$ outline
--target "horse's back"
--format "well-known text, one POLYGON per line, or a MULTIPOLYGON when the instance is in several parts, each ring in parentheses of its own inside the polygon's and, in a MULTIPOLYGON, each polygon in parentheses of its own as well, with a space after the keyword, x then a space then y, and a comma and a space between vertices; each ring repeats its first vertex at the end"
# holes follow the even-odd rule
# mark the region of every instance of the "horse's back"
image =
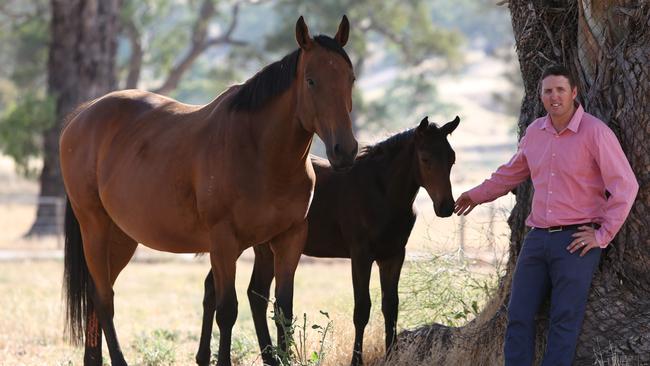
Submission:
POLYGON ((139 242, 146 243, 156 242, 162 245, 169 240, 188 241, 179 231, 196 232, 199 227, 194 198, 193 175, 193 157, 199 148, 192 137, 199 134, 191 132, 201 123, 190 123, 201 118, 194 115, 201 107, 183 104, 166 97, 138 90, 125 90, 111 93, 85 105, 70 119, 63 132, 60 141, 62 170, 67 192, 74 206, 88 210, 97 207, 105 212, 128 234, 139 242), (164 227, 179 227, 183 230, 167 232, 164 227), (155 232, 147 228, 153 224, 162 228, 155 232))

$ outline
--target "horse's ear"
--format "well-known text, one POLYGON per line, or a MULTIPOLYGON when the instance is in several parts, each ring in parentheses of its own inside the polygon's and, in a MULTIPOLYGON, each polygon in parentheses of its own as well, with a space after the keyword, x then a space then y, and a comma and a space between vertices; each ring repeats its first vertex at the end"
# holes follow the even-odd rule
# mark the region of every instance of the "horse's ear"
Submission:
POLYGON ((312 45, 313 41, 309 33, 308 27, 305 22, 303 16, 300 16, 296 24, 296 38, 297 42, 301 49, 306 50, 310 49, 312 45))
POLYGON ((422 133, 425 132, 429 124, 428 117, 429 116, 425 116, 421 121, 418 127, 417 126, 417 131, 418 133, 422 133))
POLYGON ((335 38, 342 47, 347 43, 349 35, 350 24, 346 15, 343 15, 342 19, 339 25, 338 30, 334 38, 335 38))
POLYGON ((446 135, 450 134, 458 127, 460 120, 458 116, 456 116, 454 120, 444 125, 441 129, 442 132, 446 135))

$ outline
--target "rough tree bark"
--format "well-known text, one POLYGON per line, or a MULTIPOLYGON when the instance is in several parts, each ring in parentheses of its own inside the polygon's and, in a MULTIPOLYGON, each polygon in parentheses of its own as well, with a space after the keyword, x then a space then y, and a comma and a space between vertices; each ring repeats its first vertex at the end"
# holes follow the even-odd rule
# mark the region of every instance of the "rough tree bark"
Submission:
POLYGON ((82 102, 95 98, 115 89, 116 83, 114 68, 117 43, 118 19, 120 0, 51 0, 51 39, 48 64, 48 92, 56 98, 56 124, 44 134, 44 163, 40 179, 40 199, 36 219, 27 235, 35 235, 56 234, 59 229, 53 219, 57 216, 56 205, 43 197, 64 197, 64 192, 59 165, 58 140, 63 121, 66 115, 82 102))
MULTIPOLYGON (((627 222, 604 253, 593 283, 582 331, 576 352, 575 365, 593 365, 597 356, 607 360, 611 353, 637 364, 650 363, 650 202, 650 145, 646 142, 650 137, 650 6, 647 1, 613 0, 605 1, 585 0, 550 1, 513 0, 509 2, 518 55, 526 92, 519 120, 520 133, 536 118, 545 113, 538 97, 538 80, 542 70, 548 63, 564 63, 578 76, 579 97, 586 110, 608 123, 619 139, 640 184, 640 190, 627 222)), ((436 365, 503 365, 503 342, 506 320, 506 306, 509 298, 511 278, 526 229, 524 221, 529 211, 532 194, 531 186, 528 182, 518 187, 516 204, 509 219, 511 231, 510 254, 506 272, 493 298, 477 318, 463 327, 452 328, 434 324, 401 334, 403 340, 422 342, 418 348, 431 351, 421 356, 436 365)), ((547 320, 541 311, 538 322, 537 343, 537 363, 543 351, 547 320)), ((405 343, 403 348, 413 350, 413 346, 405 343)))

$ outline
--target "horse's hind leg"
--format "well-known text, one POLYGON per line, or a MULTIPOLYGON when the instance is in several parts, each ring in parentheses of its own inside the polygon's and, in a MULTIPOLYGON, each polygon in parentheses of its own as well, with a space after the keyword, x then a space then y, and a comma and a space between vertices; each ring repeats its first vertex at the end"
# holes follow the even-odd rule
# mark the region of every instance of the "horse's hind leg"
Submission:
POLYGON ((105 335, 111 359, 113 365, 126 365, 116 334, 113 322, 114 309, 112 285, 120 272, 131 257, 137 245, 133 240, 129 238, 119 230, 102 209, 96 209, 91 212, 87 211, 78 216, 83 242, 84 256, 93 285, 92 298, 93 311, 88 313, 88 319, 92 322, 98 320, 99 326, 91 326, 98 323, 88 323, 86 335, 91 342, 87 342, 87 355, 92 356, 99 354, 101 359, 101 351, 96 349, 101 346, 101 341, 94 341, 101 338, 98 330, 102 329, 105 335), (113 243, 111 239, 115 240, 119 244, 113 243))
POLYGON ((405 252, 403 248, 400 253, 390 258, 377 261, 379 267, 381 288, 382 292, 382 312, 384 316, 385 324, 385 336, 386 356, 396 348, 396 328, 399 302, 398 295, 398 287, 399 279, 404 260, 405 252))
MULTIPOLYGON (((137 242, 125 234, 113 223, 111 223, 108 236, 109 238, 109 263, 111 283, 113 285, 119 274, 129 261, 137 247, 137 242)), ((102 365, 102 330, 95 310, 92 301, 91 302, 88 310, 87 319, 85 348, 84 359, 84 365, 102 365)), ((92 298, 95 297, 93 285, 91 291, 93 291, 92 298)))

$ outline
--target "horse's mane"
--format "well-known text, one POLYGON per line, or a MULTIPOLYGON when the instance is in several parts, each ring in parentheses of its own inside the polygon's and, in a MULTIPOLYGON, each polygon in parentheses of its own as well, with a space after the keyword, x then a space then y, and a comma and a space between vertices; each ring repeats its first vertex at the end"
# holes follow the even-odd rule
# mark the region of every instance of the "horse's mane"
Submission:
POLYGON ((402 148, 404 144, 411 140, 415 132, 415 127, 392 136, 376 144, 363 147, 356 159, 357 161, 366 160, 366 161, 373 160, 377 160, 387 155, 392 155, 402 148))
MULTIPOLYGON (((386 156, 393 156, 406 144, 411 141, 415 134, 416 128, 411 128, 390 137, 373 145, 366 146, 362 148, 356 159, 357 161, 368 160, 368 161, 381 159, 386 156)), ((432 123, 428 127, 434 126, 439 129, 438 124, 432 123)))
MULTIPOLYGON (((272 98, 279 95, 288 89, 296 77, 297 67, 301 49, 298 48, 278 61, 270 64, 265 67, 251 78, 245 82, 233 96, 230 105, 231 109, 239 111, 246 111, 257 110, 267 103, 272 98)), ((319 45, 327 49, 335 52, 342 56, 351 67, 351 62, 347 54, 340 44, 336 40, 324 35, 319 35, 313 38, 319 45)))

